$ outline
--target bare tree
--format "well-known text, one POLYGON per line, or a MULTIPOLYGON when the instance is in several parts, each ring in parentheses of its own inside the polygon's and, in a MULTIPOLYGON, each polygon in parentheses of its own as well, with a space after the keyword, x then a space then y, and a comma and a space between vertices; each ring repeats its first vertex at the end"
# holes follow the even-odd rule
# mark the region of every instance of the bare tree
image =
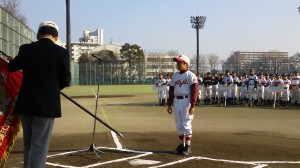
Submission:
POLYGON ((20 13, 20 1, 18 0, 1 0, 0 2, 0 6, 3 8, 9 13, 15 17, 21 22, 24 24, 26 24, 27 20, 26 16, 20 13))
POLYGON ((218 64, 220 59, 218 58, 220 57, 215 54, 210 54, 207 56, 208 62, 210 65, 211 70, 215 70, 217 68, 217 64, 218 64))
MULTIPOLYGON (((203 74, 206 70, 206 59, 205 55, 201 54, 199 56, 199 66, 198 64, 199 68, 199 70, 200 72, 198 73, 203 74)), ((197 66, 197 58, 195 54, 193 58, 191 58, 191 62, 196 64, 194 65, 197 66)))

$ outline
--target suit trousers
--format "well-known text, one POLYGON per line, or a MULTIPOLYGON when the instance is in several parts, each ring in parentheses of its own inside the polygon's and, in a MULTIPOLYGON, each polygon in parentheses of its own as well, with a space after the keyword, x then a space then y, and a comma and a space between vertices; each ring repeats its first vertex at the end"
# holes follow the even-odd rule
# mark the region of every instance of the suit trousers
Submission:
POLYGON ((33 116, 20 116, 23 129, 24 152, 24 168, 42 168, 46 167, 46 161, 51 137, 54 123, 54 118, 39 117, 33 116))

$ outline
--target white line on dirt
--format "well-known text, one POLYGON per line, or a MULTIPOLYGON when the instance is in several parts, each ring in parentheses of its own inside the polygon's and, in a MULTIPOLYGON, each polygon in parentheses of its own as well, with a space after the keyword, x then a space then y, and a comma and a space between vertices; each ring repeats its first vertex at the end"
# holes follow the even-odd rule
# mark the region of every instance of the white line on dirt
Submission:
MULTIPOLYGON (((46 162, 47 165, 58 166, 56 167, 71 168, 90 168, 95 167, 101 165, 112 163, 124 161, 138 158, 153 154, 152 152, 136 151, 134 150, 120 149, 105 147, 99 147, 95 149, 104 149, 113 150, 138 154, 137 156, 128 157, 114 160, 104 162, 100 163, 93 164, 81 167, 77 167, 73 166, 58 164, 54 163, 46 162)), ((78 151, 74 151, 62 153, 48 156, 48 158, 56 156, 60 156, 68 154, 77 153, 83 150, 76 150, 78 151)))
POLYGON ((266 164, 262 164, 254 167, 252 168, 263 168, 269 166, 266 164))
MULTIPOLYGON (((123 148, 122 145, 119 140, 115 132, 111 131, 110 131, 115 144, 117 148, 118 149, 122 149, 123 148)), ((107 116, 103 107, 101 106, 100 106, 103 116, 103 117, 107 122, 110 126, 111 125, 107 116)))
POLYGON ((187 158, 172 162, 156 166, 150 167, 151 168, 157 168, 169 166, 177 164, 188 161, 195 159, 198 160, 208 160, 212 161, 228 163, 241 164, 251 165, 256 166, 252 168, 263 168, 268 166, 268 164, 300 164, 300 161, 239 161, 231 160, 221 159, 217 159, 205 157, 190 157, 188 158, 187 158))
POLYGON ((115 145, 116 143, 117 149, 122 149, 123 148, 122 145, 119 140, 115 132, 111 131, 112 137, 114 141, 115 145))

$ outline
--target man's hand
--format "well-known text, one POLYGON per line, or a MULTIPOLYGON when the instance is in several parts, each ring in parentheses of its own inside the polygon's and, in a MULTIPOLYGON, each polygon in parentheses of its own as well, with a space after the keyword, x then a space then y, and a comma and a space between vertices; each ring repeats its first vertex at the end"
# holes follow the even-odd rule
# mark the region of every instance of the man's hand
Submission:
POLYGON ((7 59, 9 61, 11 61, 15 58, 12 56, 8 56, 7 59))
POLYGON ((189 115, 193 115, 194 113, 195 108, 194 107, 192 108, 193 107, 189 108, 189 115))
POLYGON ((170 106, 168 106, 167 111, 169 114, 172 114, 172 107, 170 106))

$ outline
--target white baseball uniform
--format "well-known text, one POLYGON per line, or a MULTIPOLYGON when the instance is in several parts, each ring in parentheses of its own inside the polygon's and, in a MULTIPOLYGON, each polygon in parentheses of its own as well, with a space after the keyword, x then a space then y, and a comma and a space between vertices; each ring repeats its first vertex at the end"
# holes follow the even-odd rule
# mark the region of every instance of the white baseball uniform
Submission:
POLYGON ((263 95, 265 95, 264 90, 265 92, 265 87, 264 87, 267 81, 266 80, 264 77, 260 77, 262 78, 258 78, 257 81, 257 98, 260 99, 264 99, 265 96, 263 95))
POLYGON ((288 79, 284 80, 283 79, 283 84, 284 90, 282 92, 282 100, 285 101, 289 101, 290 99, 290 88, 289 90, 291 83, 292 82, 288 79))
POLYGON ((300 76, 292 76, 291 81, 292 88, 291 90, 292 94, 291 101, 293 104, 296 100, 299 105, 300 101, 299 89, 300 81, 300 76))
MULTIPOLYGON (((172 77, 171 84, 169 85, 174 87, 174 102, 173 100, 174 108, 174 113, 176 126, 178 135, 182 135, 189 136, 192 134, 192 122, 194 115, 190 115, 189 113, 189 109, 191 106, 191 85, 196 84, 198 85, 197 76, 189 70, 183 73, 175 73, 172 77)), ((198 92, 193 94, 198 95, 198 92)))
MULTIPOLYGON (((161 99, 165 99, 166 97, 166 90, 159 90, 158 93, 158 98, 161 99)), ((158 86, 162 86, 162 85, 166 84, 166 80, 163 78, 156 80, 155 84, 158 86)))

